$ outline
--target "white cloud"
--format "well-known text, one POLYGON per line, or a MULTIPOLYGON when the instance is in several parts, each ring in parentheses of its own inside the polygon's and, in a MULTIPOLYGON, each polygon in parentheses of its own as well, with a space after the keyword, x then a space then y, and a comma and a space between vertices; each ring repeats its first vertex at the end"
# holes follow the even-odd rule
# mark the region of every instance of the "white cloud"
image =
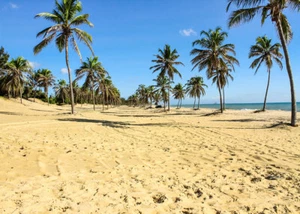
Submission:
POLYGON ((62 68, 61 71, 61 73, 66 74, 68 74, 68 69, 66 68, 62 68))
POLYGON ((31 68, 35 69, 41 66, 40 65, 40 64, 36 62, 33 62, 29 61, 29 64, 31 68))
POLYGON ((18 5, 13 3, 9 3, 11 8, 14 9, 16 9, 20 7, 18 5))
POLYGON ((195 36, 196 34, 196 32, 191 28, 189 29, 184 29, 179 31, 179 33, 183 36, 195 36))

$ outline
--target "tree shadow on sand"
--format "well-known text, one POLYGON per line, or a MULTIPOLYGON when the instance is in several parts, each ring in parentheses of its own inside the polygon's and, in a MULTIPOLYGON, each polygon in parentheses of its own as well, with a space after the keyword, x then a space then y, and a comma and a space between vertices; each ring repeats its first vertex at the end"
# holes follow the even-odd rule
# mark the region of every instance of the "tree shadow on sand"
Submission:
POLYGON ((262 120, 252 119, 234 119, 230 120, 214 120, 212 121, 223 122, 266 122, 266 120, 262 120))
POLYGON ((117 121, 99 120, 92 119, 78 118, 68 118, 64 119, 58 119, 58 121, 69 122, 75 122, 88 123, 92 123, 101 124, 102 126, 106 126, 114 128, 128 128, 131 126, 159 126, 157 127, 166 126, 171 126, 174 124, 172 123, 146 123, 138 124, 134 123, 117 121))

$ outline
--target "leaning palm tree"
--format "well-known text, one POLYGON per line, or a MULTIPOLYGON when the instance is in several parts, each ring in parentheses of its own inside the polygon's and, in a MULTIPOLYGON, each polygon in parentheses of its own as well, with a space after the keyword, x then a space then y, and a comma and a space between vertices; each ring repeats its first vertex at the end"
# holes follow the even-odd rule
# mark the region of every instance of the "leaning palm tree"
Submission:
POLYGON ((280 49, 281 45, 279 43, 275 43, 273 46, 271 43, 271 39, 269 39, 265 36, 263 37, 258 37, 256 40, 256 44, 252 46, 251 45, 249 56, 249 58, 253 57, 257 57, 252 63, 249 67, 253 69, 256 68, 255 73, 256 74, 261 65, 264 64, 266 65, 268 74, 268 79, 266 91, 262 111, 265 111, 268 92, 270 81, 271 69, 273 65, 273 60, 277 63, 281 70, 283 68, 281 60, 282 58, 282 54, 280 53, 280 49))
POLYGON ((49 99, 48 90, 49 86, 50 86, 54 85, 55 81, 55 77, 53 76, 51 71, 48 69, 43 69, 39 70, 39 75, 38 80, 39 86, 43 87, 44 89, 45 94, 46 94, 47 98, 48 106, 49 104, 49 99))
MULTIPOLYGON (((173 66, 176 65, 184 65, 182 62, 176 61, 179 57, 178 53, 176 49, 172 50, 170 46, 166 44, 163 50, 160 49, 158 50, 159 54, 154 56, 157 58, 151 61, 157 64, 149 68, 153 69, 153 73, 160 70, 159 77, 165 78, 163 77, 168 76, 169 80, 169 81, 173 81, 174 77, 174 74, 177 74, 181 79, 181 75, 179 71, 173 66)), ((168 90, 168 111, 170 111, 170 90, 168 90)))
POLYGON ((91 58, 87 58, 87 61, 82 63, 82 66, 74 72, 76 72, 76 80, 78 80, 86 76, 85 83, 84 81, 83 87, 87 87, 91 89, 92 90, 93 108, 95 111, 95 89, 94 91, 96 81, 99 80, 107 73, 101 64, 98 60, 98 57, 89 57, 91 58))
POLYGON ((182 102, 183 98, 184 100, 185 95, 185 91, 184 86, 180 83, 178 83, 178 84, 174 86, 173 91, 173 95, 175 99, 178 99, 177 109, 181 108, 182 102))
POLYGON ((198 108, 196 109, 200 109, 200 99, 201 95, 206 95, 204 87, 208 87, 207 86, 203 81, 203 79, 204 78, 196 76, 198 77, 193 77, 189 80, 188 81, 186 85, 186 92, 191 98, 195 98, 194 104, 193 108, 195 109, 196 99, 198 99, 198 108))
POLYGON ((296 97, 292 69, 290 64, 290 60, 287 47, 287 43, 292 39, 292 33, 291 28, 286 16, 282 13, 286 8, 293 9, 299 12, 300 8, 300 1, 296 0, 252 0, 254 1, 246 0, 228 0, 227 12, 232 4, 236 5, 239 8, 243 8, 232 12, 229 18, 229 27, 235 26, 241 23, 251 21, 257 14, 261 13, 261 21, 262 25, 269 16, 272 22, 274 23, 278 32, 281 43, 284 53, 286 65, 287 72, 289 77, 290 84, 291 98, 291 125, 296 127, 297 115, 296 97))
MULTIPOLYGON (((223 44, 228 35, 227 33, 222 31, 221 27, 217 27, 215 30, 203 31, 199 34, 204 37, 193 42, 193 46, 200 45, 202 49, 194 48, 190 54, 195 57, 191 61, 194 66, 193 69, 198 68, 199 71, 206 69, 207 78, 211 78, 212 73, 215 72, 226 69, 229 65, 239 64, 238 60, 234 57, 235 55, 235 49, 234 51, 235 46, 232 44, 223 44)), ((221 89, 221 84, 219 80, 217 83, 217 87, 219 91, 220 103, 220 108, 222 114, 223 112, 223 101, 221 89)))
POLYGON ((64 0, 60 3, 56 0, 55 3, 55 8, 52 13, 43 12, 36 15, 35 18, 41 17, 51 21, 55 24, 47 28, 38 33, 36 37, 43 37, 43 40, 39 44, 34 47, 34 54, 37 54, 44 48, 53 40, 56 38, 55 42, 58 49, 61 53, 65 49, 65 54, 66 64, 68 71, 69 83, 70 87, 71 109, 71 113, 74 114, 74 98, 72 84, 72 79, 70 67, 69 62, 69 42, 71 44, 79 56, 81 61, 81 54, 76 41, 75 37, 80 41, 81 41, 93 52, 91 45, 92 41, 92 37, 84 31, 76 27, 80 25, 85 24, 91 27, 94 25, 88 21, 89 15, 85 14, 78 15, 82 10, 82 6, 80 1, 76 0, 64 0))
POLYGON ((20 98, 22 104, 22 96, 24 83, 27 81, 26 73, 30 73, 30 68, 31 68, 28 61, 22 57, 18 57, 18 58, 12 60, 6 64, 6 73, 5 78, 1 81, 3 81, 3 85, 6 90, 6 92, 7 90, 9 97, 11 93, 15 94, 19 93, 20 98))

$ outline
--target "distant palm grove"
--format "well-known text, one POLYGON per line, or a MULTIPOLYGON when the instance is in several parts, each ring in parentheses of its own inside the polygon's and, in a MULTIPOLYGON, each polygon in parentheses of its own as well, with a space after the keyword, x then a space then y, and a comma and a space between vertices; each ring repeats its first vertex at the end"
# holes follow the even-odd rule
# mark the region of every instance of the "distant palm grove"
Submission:
MULTIPOLYGON (((203 82, 203 77, 196 75, 185 83, 174 83, 174 76, 181 77, 180 68, 185 65, 180 60, 180 56, 176 49, 167 44, 163 47, 160 47, 152 60, 153 65, 148 69, 157 75, 153 80, 153 84, 148 86, 140 84, 135 93, 129 96, 127 100, 121 97, 120 91, 115 87, 109 74, 93 51, 92 44, 92 36, 78 27, 84 25, 94 27, 89 20, 89 14, 82 14, 82 3, 77 0, 55 0, 54 9, 48 8, 51 13, 45 12, 37 14, 34 18, 43 18, 51 22, 51 25, 37 33, 37 37, 41 37, 41 41, 33 49, 34 55, 46 50, 46 46, 54 42, 59 52, 65 52, 65 60, 68 72, 68 81, 54 78, 53 72, 46 68, 37 70, 33 69, 27 60, 22 57, 11 58, 4 48, 0 48, 0 95, 12 98, 29 99, 33 101, 38 98, 50 104, 70 104, 72 115, 75 111, 75 104, 93 103, 93 110, 100 104, 103 111, 110 106, 125 104, 132 106, 138 106, 147 108, 160 107, 166 111, 170 111, 170 102, 171 96, 178 101, 177 108, 181 108, 183 99, 189 97, 194 99, 194 109, 200 109, 200 99, 206 94, 205 90, 208 86, 203 82), (73 77, 70 68, 69 55, 70 45, 78 55, 82 65, 75 70, 75 78, 73 77), (79 40, 91 50, 91 54, 84 62, 77 43, 79 40), (48 95, 50 86, 54 89, 55 94, 48 95), (79 86, 80 79, 84 83, 79 86)), ((272 21, 278 33, 280 43, 274 42, 265 35, 257 35, 257 39, 249 49, 248 57, 254 59, 249 67, 255 69, 255 73, 264 67, 268 77, 262 111, 265 111, 269 86, 271 82, 271 73, 274 63, 278 65, 281 70, 284 66, 282 60, 284 60, 290 84, 291 100, 291 125, 296 126, 297 116, 296 97, 292 71, 287 44, 292 38, 292 33, 290 25, 284 13, 286 9, 300 10, 300 2, 296 0, 228 0, 228 7, 223 9, 229 11, 233 6, 237 9, 230 13, 228 23, 230 28, 249 21, 260 15, 262 25, 267 18, 272 21)), ((225 87, 229 82, 234 80, 233 74, 239 62, 235 55, 235 44, 225 43, 229 34, 218 27, 211 29, 206 29, 200 32, 200 37, 191 44, 192 48, 190 52, 191 58, 192 70, 205 71, 206 78, 215 84, 219 94, 220 114, 225 110, 225 87)))

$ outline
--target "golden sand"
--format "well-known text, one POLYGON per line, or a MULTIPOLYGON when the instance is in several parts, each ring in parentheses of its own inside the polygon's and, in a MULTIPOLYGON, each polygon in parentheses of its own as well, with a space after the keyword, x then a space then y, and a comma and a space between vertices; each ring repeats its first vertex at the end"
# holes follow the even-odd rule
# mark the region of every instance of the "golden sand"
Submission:
POLYGON ((76 115, 69 115, 69 106, 63 107, 25 101, 22 105, 16 100, 6 100, 0 97, 0 213, 105 213, 109 214, 120 213, 141 213, 145 214, 170 213, 196 214, 203 213, 300 213, 300 127, 293 128, 284 124, 289 121, 290 113, 282 111, 269 111, 255 114, 251 111, 238 111, 228 110, 223 114, 212 114, 214 110, 204 109, 197 111, 189 109, 173 110, 169 114, 156 109, 146 110, 140 108, 120 107, 101 112, 101 107, 94 112, 91 106, 76 106, 76 115))

